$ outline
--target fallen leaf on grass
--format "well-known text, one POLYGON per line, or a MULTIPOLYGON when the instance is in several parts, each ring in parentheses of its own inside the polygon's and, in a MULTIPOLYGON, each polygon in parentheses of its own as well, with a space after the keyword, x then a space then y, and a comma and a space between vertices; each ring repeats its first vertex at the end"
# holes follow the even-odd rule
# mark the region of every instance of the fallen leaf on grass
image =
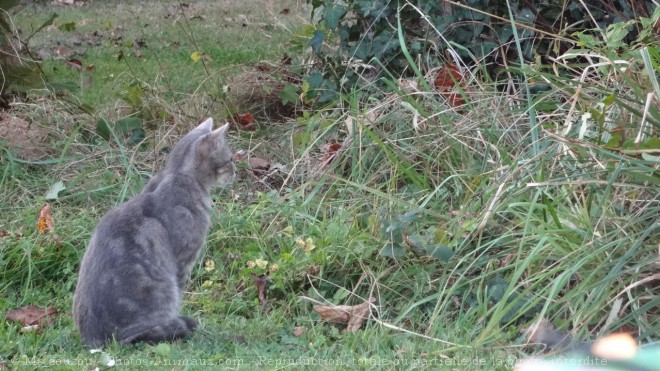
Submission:
POLYGON ((323 145, 322 149, 324 153, 320 160, 320 166, 324 169, 333 161, 338 151, 341 149, 342 145, 337 142, 333 142, 323 145))
POLYGON ((258 292, 258 297, 261 304, 265 306, 267 302, 266 299, 266 294, 268 285, 271 281, 267 274, 258 275, 254 274, 252 276, 257 288, 258 292))
POLYGON ((8 232, 4 230, 0 230, 0 238, 6 237, 8 234, 8 232))
POLYGON ((64 185, 63 181, 60 180, 52 184, 45 197, 45 200, 54 200, 58 199, 58 196, 60 192, 66 189, 65 185, 64 185))
POLYGON ((294 336, 298 337, 302 336, 302 335, 306 329, 304 326, 298 326, 294 328, 293 333, 294 336))
POLYGON ((465 91, 466 89, 464 82, 463 83, 464 78, 460 68, 454 64, 448 63, 440 69, 434 81, 434 85, 439 92, 446 98, 450 106, 455 107, 460 107, 466 103, 463 97, 459 91, 455 91, 454 87, 457 85, 465 91))
POLYGON ((20 332, 22 333, 35 331, 52 324, 56 315, 59 311, 53 307, 42 308, 32 305, 25 307, 11 310, 6 313, 6 319, 9 321, 20 322, 23 327, 20 332))
POLYGON ((54 231, 55 225, 54 221, 51 214, 51 207, 47 202, 40 211, 39 217, 37 223, 37 228, 39 232, 44 233, 49 233, 54 231))
POLYGON ((316 305, 312 308, 320 315, 322 320, 335 323, 347 323, 347 328, 343 331, 348 332, 355 332, 359 330, 371 313, 370 306, 377 300, 372 296, 368 300, 361 304, 353 306, 345 305, 332 306, 320 305, 316 305))
POLYGON ((237 122, 240 129, 248 131, 254 131, 257 129, 257 125, 255 124, 253 114, 248 112, 249 113, 237 113, 233 119, 237 122))
POLYGON ((77 70, 82 70, 83 66, 82 62, 80 60, 76 59, 69 59, 64 62, 70 67, 77 70))
POLYGON ((255 157, 250 157, 248 161, 248 163, 250 167, 250 169, 257 171, 265 171, 269 170, 271 165, 270 164, 267 160, 261 158, 255 157))
POLYGON ((199 62, 202 58, 202 54, 200 52, 196 51, 192 53, 190 57, 193 61, 195 63, 199 62))

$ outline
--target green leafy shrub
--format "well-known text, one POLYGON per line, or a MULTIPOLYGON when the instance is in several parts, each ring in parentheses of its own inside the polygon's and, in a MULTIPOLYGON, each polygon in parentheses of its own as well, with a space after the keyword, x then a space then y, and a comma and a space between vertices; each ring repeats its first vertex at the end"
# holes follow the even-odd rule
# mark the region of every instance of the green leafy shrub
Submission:
MULTIPOLYGON (((572 33, 592 29, 604 30, 614 23, 650 16, 655 7, 652 1, 619 1, 615 3, 604 0, 589 2, 555 0, 535 1, 504 1, 470 0, 452 3, 434 0, 421 0, 402 2, 379 0, 349 0, 340 2, 333 0, 307 0, 314 7, 312 12, 316 27, 309 43, 320 64, 306 77, 310 87, 307 96, 325 102, 334 99, 337 89, 353 87, 360 79, 372 81, 384 70, 395 76, 404 76, 414 72, 418 64, 427 69, 439 66, 443 61, 438 56, 448 49, 467 64, 478 63, 483 60, 488 63, 491 77, 496 77, 502 66, 517 65, 521 59, 545 61, 564 52, 573 46, 573 41, 568 38, 572 33)), ((622 43, 636 39, 641 27, 635 24, 628 24, 632 32, 618 41, 622 43)))

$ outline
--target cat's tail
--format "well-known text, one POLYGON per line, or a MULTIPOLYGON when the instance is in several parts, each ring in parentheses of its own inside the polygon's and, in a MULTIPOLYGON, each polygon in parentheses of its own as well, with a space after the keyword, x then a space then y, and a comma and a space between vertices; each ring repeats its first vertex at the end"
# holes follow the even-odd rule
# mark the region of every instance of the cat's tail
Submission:
POLYGON ((119 341, 124 344, 139 342, 145 342, 151 344, 155 344, 161 342, 171 342, 184 337, 196 329, 196 321, 191 318, 183 316, 179 316, 166 320, 159 324, 153 326, 136 325, 123 329, 119 341))

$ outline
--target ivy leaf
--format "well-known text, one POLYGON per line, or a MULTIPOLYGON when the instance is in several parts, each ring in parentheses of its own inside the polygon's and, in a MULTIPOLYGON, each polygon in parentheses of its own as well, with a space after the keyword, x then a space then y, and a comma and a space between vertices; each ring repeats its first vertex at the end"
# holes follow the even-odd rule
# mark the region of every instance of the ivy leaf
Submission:
POLYGON ((336 84, 332 81, 326 79, 323 83, 322 88, 318 91, 320 92, 319 99, 319 103, 325 103, 330 102, 336 98, 337 94, 337 88, 336 84))
POLYGON ((404 257, 407 253, 406 249, 402 248, 401 246, 397 244, 388 243, 379 251, 379 255, 385 257, 394 257, 392 258, 404 257))
POLYGON ((134 130, 133 129, 130 139, 131 142, 136 145, 142 142, 145 138, 145 133, 144 129, 140 128, 138 128, 134 130))
POLYGON ((436 258, 445 262, 447 262, 450 260, 454 253, 452 249, 446 245, 442 244, 439 244, 434 247, 431 247, 427 248, 427 250, 431 256, 435 257, 436 258))
MULTIPOLYGON (((96 129, 97 134, 103 138, 107 141, 109 141, 111 136, 111 130, 115 132, 118 135, 124 135, 132 132, 137 129, 142 129, 142 123, 140 119, 136 117, 129 117, 112 122, 108 121, 101 117, 97 122, 96 129)), ((137 135, 135 139, 138 140, 139 138, 139 134, 135 134, 137 135)))
POLYGON ((335 30, 338 26, 339 22, 346 12, 346 8, 342 5, 335 5, 331 7, 326 6, 324 9, 323 22, 326 27, 331 30, 335 30))
POLYGON ((423 209, 419 208, 415 208, 403 215, 399 218, 400 221, 406 223, 411 223, 416 222, 420 220, 423 213, 423 209))
POLYGON ((313 72, 309 74, 305 80, 308 84, 308 91, 318 89, 322 86, 323 82, 323 76, 318 72, 313 72))
POLYGON ((142 129, 142 123, 140 119, 136 117, 128 117, 115 121, 114 125, 114 129, 119 132, 123 134, 127 134, 136 129, 142 129))
POLYGON ((295 104, 298 100, 298 87, 290 83, 285 85, 280 93, 280 98, 283 105, 285 105, 289 103, 295 104))
POLYGON ((317 30, 315 30, 312 37, 309 42, 309 44, 312 48, 315 54, 319 54, 320 52, 321 47, 324 40, 325 34, 324 32, 317 30))

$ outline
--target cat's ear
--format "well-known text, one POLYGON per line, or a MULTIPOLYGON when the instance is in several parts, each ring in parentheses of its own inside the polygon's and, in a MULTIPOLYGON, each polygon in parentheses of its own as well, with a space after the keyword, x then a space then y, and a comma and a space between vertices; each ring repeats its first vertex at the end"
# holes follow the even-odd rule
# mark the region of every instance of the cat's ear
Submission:
POLYGON ((200 131, 207 132, 211 132, 211 131, 213 127, 213 119, 209 117, 197 127, 192 131, 200 131))
POLYGON ((217 129, 213 131, 212 132, 210 135, 214 140, 217 140, 225 137, 225 134, 228 129, 229 125, 229 123, 226 123, 226 124, 217 129))

